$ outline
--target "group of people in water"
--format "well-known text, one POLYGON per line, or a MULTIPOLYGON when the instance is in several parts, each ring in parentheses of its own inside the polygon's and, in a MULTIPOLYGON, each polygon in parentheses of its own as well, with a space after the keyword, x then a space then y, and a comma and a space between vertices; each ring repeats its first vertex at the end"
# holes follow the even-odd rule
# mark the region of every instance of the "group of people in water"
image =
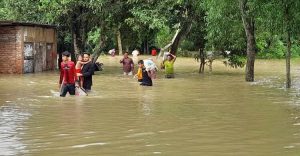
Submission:
POLYGON ((76 66, 72 60, 71 62, 70 56, 71 54, 67 51, 66 51, 62 53, 62 61, 60 65, 60 78, 59 82, 60 94, 61 97, 65 97, 68 92, 71 96, 76 94, 76 88, 81 90, 85 92, 89 92, 91 90, 92 82, 92 76, 94 73, 94 65, 91 60, 90 58, 90 54, 88 53, 84 53, 83 55, 79 55, 77 58, 76 66))
MULTIPOLYGON (((70 58, 71 54, 67 51, 62 53, 62 61, 60 65, 60 78, 59 82, 60 94, 61 97, 65 97, 68 92, 71 95, 78 95, 80 91, 86 93, 91 91, 92 81, 92 76, 94 73, 94 63, 92 63, 89 52, 82 55, 78 55, 76 65, 70 58)), ((133 76, 138 79, 138 82, 141 82, 140 85, 145 86, 153 86, 152 79, 156 79, 156 74, 158 70, 157 66, 155 64, 151 58, 138 61, 138 69, 135 75, 134 68, 134 60, 128 56, 128 52, 125 52, 120 62, 123 66, 123 74, 126 75, 133 76)), ((164 58, 160 68, 165 70, 165 78, 174 78, 174 63, 176 59, 176 56, 170 53, 165 53, 166 59, 164 58)), ((134 59, 139 54, 133 54, 134 59)))
MULTIPOLYGON (((151 86, 153 85, 152 80, 156 78, 156 74, 158 70, 157 66, 156 65, 151 58, 148 59, 140 60, 137 62, 138 66, 137 74, 134 75, 143 86, 151 86)), ((165 58, 161 65, 161 68, 165 70, 165 77, 168 78, 174 78, 174 63, 176 59, 176 56, 170 53, 166 53, 166 60, 165 58)), ((120 60, 120 63, 123 64, 123 71, 124 75, 133 75, 134 73, 134 60, 129 57, 128 58, 128 53, 127 51, 124 55, 123 59, 120 60)), ((134 54, 133 53, 133 58, 137 57, 134 54)))

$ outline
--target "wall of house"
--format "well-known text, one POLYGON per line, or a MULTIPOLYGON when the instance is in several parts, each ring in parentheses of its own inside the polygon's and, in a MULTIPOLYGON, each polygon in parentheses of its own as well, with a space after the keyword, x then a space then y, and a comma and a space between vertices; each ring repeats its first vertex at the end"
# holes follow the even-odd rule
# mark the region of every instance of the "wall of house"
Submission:
POLYGON ((16 73, 20 74, 22 73, 23 63, 23 54, 18 52, 22 50, 21 44, 22 40, 21 39, 20 29, 19 27, 11 26, 7 26, 5 27, 0 27, 0 73, 6 73, 11 74, 16 73))
POLYGON ((33 56, 34 62, 33 64, 34 72, 38 72, 55 69, 57 63, 55 62, 57 61, 56 56, 56 31, 53 29, 49 28, 35 27, 31 27, 25 26, 23 27, 24 39, 24 53, 26 53, 26 49, 32 47, 33 56))
POLYGON ((55 29, 51 28, 47 28, 34 26, 7 26, 3 27, 0 27, 0 73, 19 73, 17 74, 26 73, 39 72, 49 70, 54 70, 57 66, 57 54, 56 33, 55 29))

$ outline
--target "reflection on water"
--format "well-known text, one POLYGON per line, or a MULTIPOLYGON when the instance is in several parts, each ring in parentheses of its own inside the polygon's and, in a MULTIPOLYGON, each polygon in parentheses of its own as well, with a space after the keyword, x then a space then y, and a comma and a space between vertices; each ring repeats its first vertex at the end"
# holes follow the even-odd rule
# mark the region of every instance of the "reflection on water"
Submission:
POLYGON ((60 156, 71 155, 75 156, 90 155, 184 155, 227 156, 235 155, 252 156, 280 156, 284 155, 291 156, 298 155, 300 151, 300 124, 299 75, 295 65, 292 72, 294 88, 290 90, 284 89, 284 61, 256 61, 256 82, 250 83, 244 82, 244 70, 225 68, 220 62, 216 62, 212 73, 201 75, 197 74, 198 66, 192 59, 178 58, 175 64, 176 73, 176 79, 165 80, 161 72, 152 87, 141 87, 134 78, 122 76, 121 68, 118 63, 119 58, 105 57, 102 61, 105 66, 104 71, 94 76, 93 92, 87 97, 71 97, 61 98, 56 96, 58 88, 58 73, 53 72, 18 76, 0 75, 0 120, 0 155, 53 156, 60 156), (270 70, 275 66, 279 66, 274 70, 270 70))
POLYGON ((23 122, 29 118, 30 114, 26 112, 23 112, 19 106, 14 105, 14 102, 9 101, 5 101, 4 105, 0 107, 0 141, 0 151, 1 155, 10 156, 14 156, 25 151, 26 146, 23 144, 19 135, 20 134, 25 133, 22 131, 26 131, 26 128, 22 126, 23 122))

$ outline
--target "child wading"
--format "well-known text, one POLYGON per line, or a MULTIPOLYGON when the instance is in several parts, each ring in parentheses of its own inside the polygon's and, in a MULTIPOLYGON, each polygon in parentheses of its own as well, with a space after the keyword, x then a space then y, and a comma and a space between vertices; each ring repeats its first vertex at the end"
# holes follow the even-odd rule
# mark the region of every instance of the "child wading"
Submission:
POLYGON ((142 82, 142 77, 143 79, 142 72, 142 68, 139 67, 137 73, 134 77, 138 79, 138 82, 142 82))
POLYGON ((75 70, 75 66, 74 62, 70 61, 69 62, 70 53, 67 51, 66 51, 62 53, 62 58, 60 76, 59 86, 60 88, 60 95, 61 97, 65 97, 68 92, 69 92, 70 95, 75 95, 75 82, 77 77, 76 74, 75 70))
POLYGON ((141 67, 142 73, 142 83, 139 85, 148 86, 152 86, 152 83, 151 74, 149 70, 148 72, 144 66, 144 62, 143 60, 139 60, 138 63, 140 69, 141 67))

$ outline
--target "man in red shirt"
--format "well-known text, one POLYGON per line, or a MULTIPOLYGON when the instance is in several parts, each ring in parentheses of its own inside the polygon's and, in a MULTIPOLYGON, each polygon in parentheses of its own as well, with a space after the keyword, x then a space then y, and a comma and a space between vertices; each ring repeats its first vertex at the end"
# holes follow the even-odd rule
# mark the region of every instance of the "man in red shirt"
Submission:
POLYGON ((75 95, 75 83, 77 79, 76 73, 75 70, 75 63, 71 61, 69 61, 70 53, 67 51, 66 51, 62 53, 62 58, 60 76, 59 86, 60 88, 60 95, 61 97, 65 97, 67 93, 68 91, 70 95, 75 95))

